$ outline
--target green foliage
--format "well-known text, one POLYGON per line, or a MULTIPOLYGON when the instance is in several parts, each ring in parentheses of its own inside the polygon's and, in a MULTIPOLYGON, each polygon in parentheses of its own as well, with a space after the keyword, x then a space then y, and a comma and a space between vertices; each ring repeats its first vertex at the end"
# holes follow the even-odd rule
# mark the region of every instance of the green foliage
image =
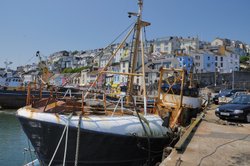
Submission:
POLYGON ((240 59, 240 63, 245 63, 249 60, 249 56, 241 56, 240 59))
POLYGON ((66 68, 61 72, 64 73, 71 73, 72 69, 70 68, 66 68))
POLYGON ((75 69, 70 68, 66 68, 61 72, 64 73, 80 73, 82 70, 90 68, 90 66, 84 66, 86 67, 75 68, 75 69))
POLYGON ((79 53, 80 52, 76 50, 72 52, 72 55, 75 55, 79 53))

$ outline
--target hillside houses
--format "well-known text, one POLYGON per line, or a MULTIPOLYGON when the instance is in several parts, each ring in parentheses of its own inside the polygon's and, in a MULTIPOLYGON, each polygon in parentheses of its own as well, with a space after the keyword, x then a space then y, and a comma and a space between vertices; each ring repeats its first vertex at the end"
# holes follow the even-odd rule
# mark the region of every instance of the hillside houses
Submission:
MULTIPOLYGON (((215 72, 220 73, 232 73, 232 71, 240 71, 240 57, 242 56, 249 55, 250 51, 250 46, 240 41, 223 38, 215 38, 212 42, 202 41, 197 37, 186 37, 188 38, 173 36, 155 39, 148 41, 145 45, 145 60, 146 84, 149 85, 155 82, 159 79, 158 72, 161 67, 186 68, 189 73, 192 69, 194 73, 211 73, 215 72)), ((98 74, 105 66, 109 61, 111 56, 117 51, 115 57, 110 63, 109 71, 125 73, 129 73, 129 68, 131 61, 130 56, 132 51, 131 43, 125 43, 121 49, 117 50, 119 43, 110 45, 106 48, 100 48, 91 50, 77 51, 72 52, 70 51, 61 51, 51 54, 47 60, 50 71, 56 74, 62 73, 66 69, 74 69, 83 68, 80 74, 74 76, 70 82, 74 86, 90 86, 93 82, 98 74)), ((105 86, 116 87, 120 85, 127 85, 127 76, 123 75, 106 73, 100 78, 98 83, 101 86, 105 86)), ((27 73, 28 71, 37 69, 37 66, 33 65, 19 67, 19 70, 27 73)), ((60 84, 65 83, 65 78, 60 75, 51 83, 60 84)), ((141 72, 141 59, 138 59, 138 62, 136 72, 141 72)), ((134 80, 134 84, 140 85, 142 82, 141 78, 137 77, 134 80)))

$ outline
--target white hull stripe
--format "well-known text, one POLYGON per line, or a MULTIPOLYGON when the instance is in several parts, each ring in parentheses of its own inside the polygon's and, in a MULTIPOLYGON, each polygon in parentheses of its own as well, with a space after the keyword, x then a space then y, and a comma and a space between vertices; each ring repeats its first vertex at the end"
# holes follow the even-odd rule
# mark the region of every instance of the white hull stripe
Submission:
MULTIPOLYGON (((104 116, 90 115, 82 118, 81 128, 84 129, 93 131, 109 133, 123 135, 127 135, 146 136, 142 126, 138 118, 139 117, 125 115, 123 116, 104 116)), ((68 120, 68 115, 62 115, 51 113, 43 113, 31 111, 28 107, 23 107, 25 108, 20 108, 17 112, 18 116, 34 120, 42 121, 55 124, 66 125, 68 120)), ((157 115, 146 115, 145 117, 149 123, 149 127, 144 123, 146 129, 149 134, 151 133, 151 137, 163 137, 167 135, 168 129, 162 126, 162 119, 157 115)), ((70 120, 69 126, 73 127, 78 127, 79 116, 73 116, 70 120)), ((35 126, 38 127, 40 126, 35 126)))

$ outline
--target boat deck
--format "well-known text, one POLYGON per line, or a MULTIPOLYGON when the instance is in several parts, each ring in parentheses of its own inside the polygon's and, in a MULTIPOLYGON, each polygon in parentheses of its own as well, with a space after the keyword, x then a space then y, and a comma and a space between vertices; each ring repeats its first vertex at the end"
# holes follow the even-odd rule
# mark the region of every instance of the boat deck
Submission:
POLYGON ((191 138, 188 144, 186 144, 184 150, 180 152, 174 149, 168 157, 162 162, 160 166, 195 166, 199 165, 206 166, 227 166, 240 165, 245 166, 250 165, 250 124, 245 123, 241 124, 233 123, 227 123, 218 119, 214 113, 215 108, 218 108, 213 104, 210 109, 208 109, 204 120, 200 124, 197 128, 195 132, 191 134, 191 138))
MULTIPOLYGON (((55 113, 59 113, 68 114, 74 112, 74 114, 78 114, 79 116, 84 111, 84 115, 88 115, 92 114, 99 115, 106 115, 111 116, 109 115, 121 116, 124 114, 129 115, 133 115, 134 113, 134 108, 125 104, 125 102, 123 108, 120 107, 122 106, 116 106, 116 103, 113 103, 107 102, 105 107, 103 102, 104 101, 99 101, 99 105, 96 100, 92 100, 93 103, 90 105, 84 105, 84 109, 82 106, 83 102, 79 100, 77 101, 70 100, 62 101, 57 101, 53 99, 51 99, 49 103, 48 101, 49 100, 45 98, 41 100, 32 105, 33 107, 28 106, 27 108, 28 108, 33 112, 40 112, 55 113)), ((143 107, 137 106, 136 105, 136 109, 141 113, 143 113, 143 107)), ((157 112, 154 112, 152 108, 147 108, 148 113, 154 114, 157 112)))

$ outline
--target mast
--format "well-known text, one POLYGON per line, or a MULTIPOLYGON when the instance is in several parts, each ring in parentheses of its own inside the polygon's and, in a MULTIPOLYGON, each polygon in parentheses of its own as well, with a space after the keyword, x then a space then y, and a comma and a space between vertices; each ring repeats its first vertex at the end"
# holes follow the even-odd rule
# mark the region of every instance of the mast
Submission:
MULTIPOLYGON (((136 68, 137 61, 138 55, 138 49, 140 37, 141 25, 141 20, 142 4, 143 6, 142 0, 139 0, 138 4, 139 6, 139 10, 137 15, 137 13, 133 13, 129 12, 129 16, 133 15, 136 16, 137 16, 136 31, 135 39, 133 40, 135 40, 133 50, 132 54, 133 53, 131 64, 130 73, 134 73, 136 68)), ((131 94, 133 90, 134 76, 129 76, 128 79, 128 88, 127 90, 128 94, 131 94)), ((128 101, 126 102, 130 102, 131 101, 130 97, 128 97, 128 101)))
MULTIPOLYGON (((94 82, 89 88, 90 90, 93 86, 98 80, 102 74, 107 73, 111 73, 115 74, 126 75, 128 76, 128 80, 127 85, 128 86, 127 91, 128 96, 126 98, 127 104, 130 104, 132 100, 131 96, 133 95, 133 87, 134 77, 137 76, 142 76, 143 78, 143 83, 142 88, 143 86, 144 106, 144 112, 146 115, 146 86, 145 82, 144 59, 144 45, 143 41, 142 28, 147 26, 151 24, 142 20, 142 14, 143 0, 138 0, 138 7, 139 5, 138 13, 128 12, 129 18, 132 16, 138 17, 134 27, 130 30, 126 36, 115 51, 114 51, 112 55, 105 66, 99 73, 96 78, 94 82), (132 32, 133 31, 135 31, 135 36, 132 49, 132 56, 130 68, 129 72, 127 73, 118 72, 108 71, 107 70, 116 54, 121 48, 124 44, 125 42, 132 32), (135 72, 137 65, 139 51, 139 47, 141 48, 142 72, 140 73, 135 73, 135 72)), ((85 99, 88 95, 89 93, 88 90, 84 97, 85 99)))
MULTIPOLYGON (((151 25, 149 23, 142 21, 142 12, 143 2, 142 0, 138 0, 138 7, 139 5, 138 13, 136 13, 128 12, 130 18, 133 14, 133 16, 137 16, 137 23, 136 23, 134 44, 132 54, 133 52, 132 58, 130 70, 129 72, 131 73, 135 73, 135 72, 137 65, 139 50, 139 46, 141 43, 142 68, 143 86, 144 101, 145 99, 146 101, 146 91, 145 80, 144 61, 143 43, 142 39, 143 39, 141 31, 141 29, 145 26, 151 25)), ((133 92, 134 75, 130 75, 128 78, 128 87, 127 92, 128 94, 132 94, 133 92)), ((127 98, 127 103, 131 102, 131 98, 130 95, 127 98)), ((144 103, 146 106, 145 100, 144 103)))

